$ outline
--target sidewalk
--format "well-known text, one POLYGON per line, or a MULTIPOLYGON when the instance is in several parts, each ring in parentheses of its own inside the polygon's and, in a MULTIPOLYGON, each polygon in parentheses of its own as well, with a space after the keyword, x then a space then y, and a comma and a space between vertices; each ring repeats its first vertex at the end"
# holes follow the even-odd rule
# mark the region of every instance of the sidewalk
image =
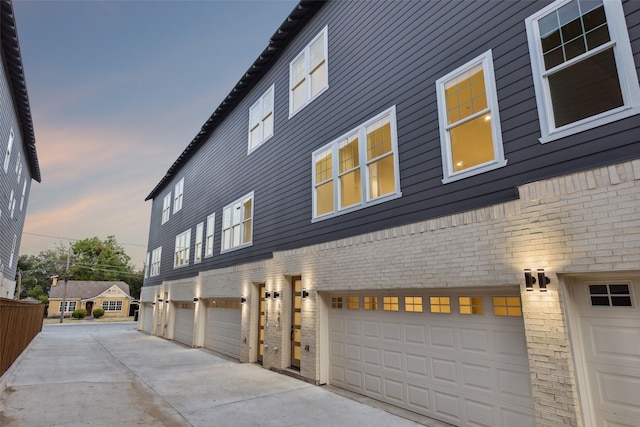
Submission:
POLYGON ((9 379, 7 389, 0 396, 0 425, 4 427, 85 426, 242 426, 359 426, 376 427, 421 425, 375 407, 366 405, 313 385, 269 371, 253 364, 231 362, 202 350, 192 349, 139 332, 133 322, 109 323, 84 322, 45 325, 9 379))

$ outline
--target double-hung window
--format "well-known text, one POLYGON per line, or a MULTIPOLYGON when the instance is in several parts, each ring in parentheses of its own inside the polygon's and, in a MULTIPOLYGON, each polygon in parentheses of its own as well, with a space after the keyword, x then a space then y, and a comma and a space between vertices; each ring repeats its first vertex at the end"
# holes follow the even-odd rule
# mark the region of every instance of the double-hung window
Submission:
POLYGON ((166 194, 163 200, 162 220, 162 224, 166 223, 169 219, 170 218, 172 194, 170 191, 168 194, 166 194))
POLYGON ((160 246, 152 251, 151 261, 150 268, 150 277, 158 276, 160 273, 161 262, 162 246, 160 246))
POLYGON ((174 268, 179 267, 185 266, 189 265, 190 248, 191 230, 190 228, 184 232, 176 236, 175 245, 174 268))
POLYGON ((22 211, 26 194, 27 179, 25 179, 23 183, 23 187, 21 197, 20 206, 20 210, 22 211))
POLYGON ((214 245, 214 234, 215 216, 215 212, 207 217, 206 228, 205 252, 205 257, 209 257, 213 255, 214 245))
POLYGON ((149 277, 150 265, 151 253, 149 252, 147 252, 146 256, 145 271, 144 278, 148 278, 149 277))
POLYGON ((253 206, 254 194, 252 192, 226 206, 223 210, 222 229, 221 252, 233 250, 252 245, 253 225, 253 206))
POLYGON ((401 196, 399 178, 395 105, 327 145, 317 150, 312 154, 313 170, 313 220, 320 220, 382 202, 401 196))
POLYGON ((194 263, 198 263, 202 261, 203 238, 204 223, 198 223, 196 227, 195 246, 194 263))
POLYGON ((640 92, 623 9, 620 0, 558 0, 525 20, 526 25, 541 131, 540 141, 544 143, 640 113, 640 92))
POLYGON ((176 184, 175 183, 174 194, 173 212, 174 214, 180 210, 182 209, 183 204, 184 182, 184 178, 183 178, 176 184))
POLYGON ((12 148, 14 140, 14 133, 13 129, 11 129, 9 135, 8 144, 5 153, 3 168, 5 173, 8 172, 9 165, 11 156, 12 148))
POLYGON ((274 133, 274 84, 250 107, 249 119, 248 153, 250 153, 272 136, 274 133))
POLYGON ((443 167, 443 184, 507 165, 504 156, 492 57, 492 52, 488 51, 436 81, 443 167))
POLYGON ((304 49, 290 64, 290 72, 289 115, 292 116, 328 88, 328 29, 326 26, 304 49))

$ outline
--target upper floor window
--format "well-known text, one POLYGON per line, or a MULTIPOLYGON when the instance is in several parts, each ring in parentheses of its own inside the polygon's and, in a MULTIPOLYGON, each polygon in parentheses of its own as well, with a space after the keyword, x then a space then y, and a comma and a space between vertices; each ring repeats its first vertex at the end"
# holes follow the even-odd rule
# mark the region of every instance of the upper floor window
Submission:
POLYGON ((13 218, 14 218, 15 206, 16 202, 15 193, 13 189, 12 188, 10 196, 8 209, 10 213, 10 217, 13 218))
POLYGON ((26 192, 27 180, 25 179, 23 183, 23 187, 21 197, 20 206, 20 210, 22 211, 24 203, 26 192))
POLYGON ((17 177, 17 182, 19 183, 20 181, 23 168, 21 156, 21 154, 22 153, 18 152, 17 157, 15 168, 15 170, 17 177))
POLYGON ((328 88, 328 29, 326 26, 303 50, 290 64, 290 90, 289 115, 292 116, 320 94, 328 88))
POLYGON ((254 197, 253 192, 223 208, 221 252, 238 249, 252 244, 253 218, 253 201, 254 197))
POLYGON ((149 277, 150 267, 150 257, 151 255, 148 251, 146 255, 145 272, 144 277, 147 278, 149 277))
POLYGON ((14 138, 14 133, 13 129, 11 129, 9 135, 8 143, 7 148, 5 152, 5 155, 3 167, 5 174, 8 170, 11 155, 14 138))
POLYGON ((492 52, 488 51, 436 81, 443 167, 443 184, 500 167, 506 164, 503 153, 502 139, 492 58, 492 52))
POLYGON ((152 251, 152 254, 150 268, 150 277, 158 276, 160 273, 161 262, 162 246, 160 246, 152 251))
POLYGON ((273 135, 274 131, 274 84, 250 107, 249 120, 248 153, 252 152, 265 141, 273 135))
POLYGON ((191 230, 190 228, 184 232, 176 236, 175 247, 174 268, 189 265, 190 248, 191 230))
POLYGON ((636 114, 640 113, 640 91, 623 10, 620 0, 558 0, 527 19, 526 24, 541 131, 541 142, 546 142, 596 127, 636 114))
POLYGON ((313 153, 313 219, 318 220, 344 213, 401 196, 400 190, 397 145, 396 116, 394 106, 313 153))
POLYGON ((174 193, 174 197, 173 212, 174 214, 180 210, 182 209, 183 202, 184 184, 184 178, 182 178, 176 185, 175 183, 174 193))
POLYGON ((12 267, 13 262, 15 255, 16 248, 17 242, 17 235, 14 234, 11 252, 10 255, 9 263, 9 267, 12 267))
POLYGON ((215 212, 207 217, 206 228, 205 252, 205 257, 213 256, 214 240, 214 232, 215 216, 215 212))
POLYGON ((172 193, 170 192, 166 194, 163 200, 162 220, 162 224, 166 223, 169 219, 170 218, 171 204, 171 197, 172 193))
POLYGON ((204 223, 202 222, 196 225, 195 248, 194 263, 198 263, 202 261, 203 238, 204 223))

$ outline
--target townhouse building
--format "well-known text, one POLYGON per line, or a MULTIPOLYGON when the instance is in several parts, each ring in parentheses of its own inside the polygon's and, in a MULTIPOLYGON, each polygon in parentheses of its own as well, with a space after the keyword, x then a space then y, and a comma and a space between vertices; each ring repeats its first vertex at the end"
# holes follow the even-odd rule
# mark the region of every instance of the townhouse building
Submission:
POLYGON ((0 175, 0 298, 14 298, 16 283, 16 271, 21 239, 32 181, 40 182, 41 178, 35 143, 35 137, 30 108, 13 7, 10 0, 0 0, 0 153, 2 157, 0 175))
POLYGON ((640 418, 636 395, 640 392, 640 98, 640 2, 615 0, 502 1, 419 1, 321 2, 301 0, 268 42, 267 46, 146 198, 152 202, 145 281, 141 294, 140 330, 314 382, 344 388, 456 426, 634 426, 640 418))

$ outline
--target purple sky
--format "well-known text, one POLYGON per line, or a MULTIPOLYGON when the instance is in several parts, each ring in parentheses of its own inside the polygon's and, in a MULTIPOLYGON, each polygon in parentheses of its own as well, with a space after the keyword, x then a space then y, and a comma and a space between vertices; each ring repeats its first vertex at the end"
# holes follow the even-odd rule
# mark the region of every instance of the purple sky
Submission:
POLYGON ((227 1, 53 1, 13 0, 36 137, 42 183, 33 182, 20 254, 36 254, 61 242, 95 236, 103 239, 113 234, 132 258, 132 263, 141 269, 145 258, 151 202, 143 201, 215 109, 266 46, 270 37, 297 4, 297 0, 227 1))

